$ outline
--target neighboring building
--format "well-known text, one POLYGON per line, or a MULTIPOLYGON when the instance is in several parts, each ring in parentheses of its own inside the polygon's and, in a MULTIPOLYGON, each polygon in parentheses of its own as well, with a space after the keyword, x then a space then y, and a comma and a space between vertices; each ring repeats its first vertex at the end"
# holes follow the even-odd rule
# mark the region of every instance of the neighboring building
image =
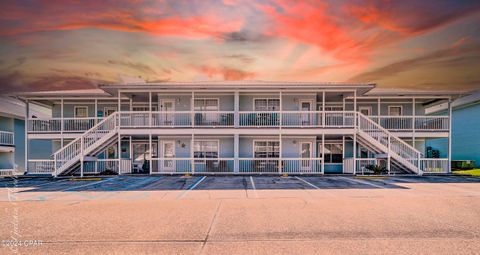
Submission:
POLYGON ((367 165, 381 165, 386 167, 390 173, 449 173, 449 146, 439 148, 441 158, 426 158, 426 146, 430 139, 440 138, 449 142, 450 120, 448 115, 426 116, 425 111, 426 107, 447 102, 456 95, 439 92, 404 92, 375 90, 375 84, 355 84, 241 81, 235 82, 178 82, 148 83, 136 81, 124 84, 104 84, 93 90, 37 92, 17 94, 21 98, 31 103, 47 105, 53 109, 52 118, 34 118, 28 113, 28 173, 61 175, 76 174, 93 174, 108 171, 123 174, 145 173, 156 174, 198 173, 241 174, 323 174, 334 173, 361 174, 369 172, 367 165), (41 141, 52 142, 51 150, 32 150, 30 146, 41 141))
MULTIPOLYGON (((25 105, 22 101, 8 97, 0 97, 0 176, 16 174, 21 174, 25 172, 25 109, 25 105)), ((35 116, 39 118, 47 118, 51 117, 51 110, 47 107, 35 104, 32 104, 31 108, 32 116, 35 116)))
MULTIPOLYGON (((457 99, 452 104, 452 160, 475 160, 475 166, 480 168, 480 91, 476 91, 457 99)), ((448 106, 445 104, 440 104, 427 109, 427 114, 436 115, 448 114, 448 106)), ((427 144, 428 145, 435 149, 440 147, 440 148, 445 146, 444 141, 436 139, 427 144)))

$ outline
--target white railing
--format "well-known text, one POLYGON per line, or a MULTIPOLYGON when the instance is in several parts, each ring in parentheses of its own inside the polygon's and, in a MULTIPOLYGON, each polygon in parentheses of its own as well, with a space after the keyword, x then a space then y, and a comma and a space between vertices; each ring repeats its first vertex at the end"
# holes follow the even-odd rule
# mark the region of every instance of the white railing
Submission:
POLYGON ((4 131, 0 131, 0 145, 14 145, 14 133, 12 132, 4 131))
POLYGON ((239 112, 239 125, 245 127, 245 126, 252 127, 278 127, 280 122, 280 112, 266 111, 261 112, 257 111, 241 111, 243 112, 239 112))
POLYGON ((326 111, 325 113, 324 111, 325 117, 325 126, 330 127, 352 127, 354 126, 355 118, 355 112, 351 111, 326 111))
POLYGON ((418 116, 416 117, 415 118, 415 129, 418 130, 437 131, 435 130, 448 131, 449 129, 449 116, 418 116))
POLYGON ((28 160, 27 168, 27 172, 30 174, 52 174, 54 171, 54 160, 46 159, 44 160, 28 160))
POLYGON ((152 166, 151 173, 156 174, 172 174, 179 173, 184 174, 189 173, 193 173, 193 169, 192 165, 193 161, 191 158, 153 158, 152 161, 152 166))
POLYGON ((411 131, 414 129, 420 131, 448 131, 449 127, 449 116, 367 116, 372 120, 384 128, 393 131, 411 131))
POLYGON ((419 166, 419 161, 421 156, 420 152, 399 138, 395 136, 387 130, 366 116, 360 113, 357 113, 358 119, 358 126, 359 130, 366 134, 370 138, 375 140, 385 147, 385 152, 389 151, 393 154, 394 158, 407 167, 408 167, 416 173, 421 174, 419 166))
POLYGON ((34 132, 38 132, 42 133, 47 132, 60 132, 62 128, 62 120, 60 119, 39 119, 33 118, 35 119, 29 119, 28 122, 28 131, 33 133, 34 132))
POLYGON ((448 173, 450 172, 448 168, 448 159, 434 158, 421 158, 420 161, 421 168, 424 173, 448 173))
POLYGON ((234 122, 235 118, 234 112, 228 111, 203 111, 201 112, 197 111, 195 112, 194 113, 194 125, 197 126, 205 127, 228 126, 234 126, 234 122))
POLYGON ((55 166, 54 176, 59 174, 76 161, 77 161, 86 154, 89 149, 94 148, 95 143, 110 134, 116 131, 117 126, 118 122, 118 115, 116 112, 100 122, 92 128, 65 146, 54 154, 55 166))
POLYGON ((97 174, 108 171, 111 172, 119 173, 119 159, 98 159, 94 161, 85 161, 84 164, 83 170, 83 174, 97 174))
POLYGON ((155 127, 191 127, 192 125, 192 112, 188 111, 181 111, 169 112, 163 111, 165 112, 156 112, 152 113, 152 126, 155 127))
POLYGON ((198 159, 194 159, 194 172, 197 173, 234 173, 234 159, 232 158, 208 158, 200 159, 196 158, 198 159))
POLYGON ((240 158, 239 161, 239 173, 257 173, 276 174, 280 174, 280 159, 278 158, 240 158))
POLYGON ((100 118, 86 117, 88 118, 56 118, 44 119, 32 118, 28 120, 28 131, 32 133, 40 133, 61 132, 63 129, 63 132, 83 132, 90 129, 97 123, 102 119, 100 118))
POLYGON ((318 127, 322 126, 322 112, 320 111, 283 111, 282 114, 282 126, 285 127, 318 127))
POLYGON ((283 158, 281 161, 281 173, 292 174, 299 174, 297 173, 306 174, 322 174, 322 158, 283 158))

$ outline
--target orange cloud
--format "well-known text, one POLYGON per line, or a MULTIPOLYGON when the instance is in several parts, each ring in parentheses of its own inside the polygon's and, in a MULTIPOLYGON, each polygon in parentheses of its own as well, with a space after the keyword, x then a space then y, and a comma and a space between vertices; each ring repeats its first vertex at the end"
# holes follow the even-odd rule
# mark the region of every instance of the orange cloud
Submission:
POLYGON ((216 78, 220 76, 225 80, 246 80, 251 79, 255 77, 255 73, 251 72, 249 72, 234 68, 224 67, 219 68, 203 66, 204 67, 197 68, 198 71, 203 74, 208 76, 210 78, 216 78))

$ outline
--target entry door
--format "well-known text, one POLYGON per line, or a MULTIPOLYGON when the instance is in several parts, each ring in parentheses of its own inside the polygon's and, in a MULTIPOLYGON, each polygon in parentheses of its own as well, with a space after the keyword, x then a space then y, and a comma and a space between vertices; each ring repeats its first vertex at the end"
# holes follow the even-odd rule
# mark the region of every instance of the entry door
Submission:
MULTIPOLYGON (((311 111, 312 109, 312 101, 310 100, 301 100, 299 101, 300 105, 300 109, 302 112, 311 111)), ((301 123, 299 123, 303 126, 307 126, 310 125, 313 118, 312 114, 310 113, 302 113, 301 116, 301 123)))
MULTIPOLYGON (((301 158, 304 159, 308 159, 312 158, 312 143, 310 142, 303 142, 299 145, 301 146, 300 149, 301 158)), ((311 160, 301 160, 301 170, 303 171, 307 171, 311 170, 311 160)))
POLYGON ((164 159, 162 164, 163 168, 164 171, 171 172, 175 170, 175 161, 173 160, 167 160, 175 158, 175 142, 173 141, 163 141, 163 149, 162 147, 163 157, 164 159))
POLYGON ((175 113, 174 115, 175 107, 175 100, 173 99, 161 99, 160 102, 160 111, 166 112, 160 116, 161 125, 168 125, 166 126, 174 125, 175 121, 175 113))

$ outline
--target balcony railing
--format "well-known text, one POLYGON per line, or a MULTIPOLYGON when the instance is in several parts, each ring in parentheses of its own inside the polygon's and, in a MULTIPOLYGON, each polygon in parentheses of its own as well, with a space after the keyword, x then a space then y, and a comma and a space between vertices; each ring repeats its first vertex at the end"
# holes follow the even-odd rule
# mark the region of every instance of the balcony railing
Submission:
POLYGON ((54 171, 54 160, 47 159, 44 159, 40 160, 28 160, 27 170, 29 174, 52 174, 54 171))
POLYGON ((4 145, 13 146, 14 144, 14 133, 12 132, 4 131, 0 131, 0 145, 4 145))
MULTIPOLYGON (((237 116, 233 111, 157 111, 153 112, 123 111, 119 113, 120 119, 120 127, 131 128, 182 128, 199 127, 203 128, 226 127, 234 127, 238 118, 238 127, 276 128, 280 127, 287 128, 313 128, 317 127, 336 128, 354 128, 355 112, 350 111, 240 111, 237 116)), ((369 116, 374 122, 391 131, 449 131, 449 116, 369 116)), ((28 132, 33 133, 41 133, 64 132, 68 133, 83 132, 91 128, 102 119, 99 118, 53 118, 49 119, 28 119, 28 132)))
POLYGON ((101 120, 101 118, 57 118, 43 119, 33 118, 28 120, 28 131, 32 133, 44 133, 63 132, 68 132, 72 133, 79 132, 83 132, 88 130, 101 120))
POLYGON ((372 120, 380 125, 384 128, 389 130, 398 131, 410 131, 414 130, 421 131, 448 131, 449 127, 449 116, 369 116, 372 120))
POLYGON ((444 158, 423 158, 421 159, 420 160, 420 166, 422 170, 425 173, 449 173, 448 164, 448 159, 444 158))

